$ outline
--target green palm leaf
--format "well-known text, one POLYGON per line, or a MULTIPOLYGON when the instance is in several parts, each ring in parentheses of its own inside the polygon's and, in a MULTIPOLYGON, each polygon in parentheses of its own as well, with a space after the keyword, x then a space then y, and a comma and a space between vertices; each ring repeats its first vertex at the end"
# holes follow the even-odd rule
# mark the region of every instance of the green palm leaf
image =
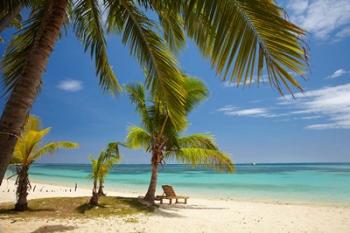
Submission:
POLYGON ((126 91, 128 92, 131 102, 135 104, 136 110, 142 118, 142 122, 148 130, 152 129, 152 121, 149 110, 147 107, 146 102, 145 90, 143 85, 139 84, 134 84, 136 85, 127 85, 126 87, 126 91))
POLYGON ((142 149, 148 150, 152 142, 152 137, 147 131, 142 128, 136 126, 133 126, 129 127, 126 141, 126 145, 130 148, 137 149, 144 148, 142 149))
POLYGON ((100 79, 100 84, 104 89, 109 91, 112 93, 116 93, 121 91, 121 87, 117 80, 108 60, 105 37, 104 36, 104 32, 101 21, 101 11, 98 4, 98 0, 79 0, 74 7, 73 13, 74 21, 74 28, 76 32, 77 37, 81 40, 84 45, 85 50, 90 50, 91 55, 95 57, 96 72, 100 79))
POLYGON ((232 172, 234 171, 234 167, 230 158, 228 155, 220 151, 211 149, 195 148, 182 148, 174 153, 167 153, 166 156, 167 159, 171 159, 173 158, 177 161, 187 164, 191 164, 193 166, 205 166, 213 168, 220 171, 225 171, 232 172))
POLYGON ((109 31, 115 30, 123 33, 122 38, 123 43, 128 44, 130 48, 130 52, 138 59, 140 64, 144 67, 147 75, 146 80, 146 86, 151 89, 153 97, 162 99, 168 108, 169 116, 177 127, 180 127, 184 122, 183 116, 184 112, 184 106, 185 91, 183 87, 183 77, 177 67, 176 59, 172 55, 162 38, 158 36, 153 30, 155 24, 150 20, 141 12, 137 8, 131 1, 121 0, 111 2, 109 7, 108 24, 109 31), (118 19, 116 19, 115 15, 118 15, 118 19))
POLYGON ((5 89, 5 94, 11 91, 20 77, 27 63, 27 59, 30 57, 30 53, 35 41, 36 37, 45 25, 44 19, 45 11, 49 10, 49 4, 46 2, 43 3, 39 4, 33 9, 29 18, 23 22, 23 28, 17 32, 16 36, 12 40, 8 46, 6 50, 3 58, 1 61, 1 68, 3 72, 3 82, 5 89))
POLYGON ((40 145, 46 135, 50 132, 51 128, 41 129, 40 119, 38 117, 30 115, 21 133, 21 135, 18 139, 13 153, 14 157, 12 162, 19 163, 25 165, 29 165, 36 160, 45 154, 51 154, 55 152, 60 149, 74 149, 78 147, 78 144, 73 142, 65 141, 51 142, 44 145, 40 145))
POLYGON ((31 154, 30 158, 28 158, 32 161, 36 160, 42 156, 46 154, 52 154, 56 152, 57 150, 62 149, 75 149, 79 147, 80 146, 76 143, 65 141, 61 141, 59 142, 51 142, 44 145, 38 149, 35 153, 31 154))
POLYGON ((194 134, 190 135, 178 138, 178 144, 181 148, 184 147, 184 148, 191 147, 207 149, 218 150, 218 146, 215 144, 213 135, 208 134, 194 134))
POLYGON ((274 2, 269 0, 218 0, 214 1, 200 0, 189 0, 184 9, 185 19, 185 26, 190 36, 194 39, 201 49, 203 54, 210 57, 212 65, 216 67, 217 73, 222 74, 224 79, 228 78, 229 80, 238 84, 243 83, 250 83, 255 76, 259 82, 265 69, 271 82, 281 93, 284 86, 289 92, 291 85, 301 90, 300 84, 292 77, 291 72, 301 76, 304 73, 306 64, 306 57, 302 41, 299 39, 304 35, 304 31, 295 25, 289 22, 282 17, 282 12, 274 2), (208 33, 201 28, 195 26, 197 17, 202 17, 214 33, 208 33), (209 36, 213 38, 204 39, 209 36), (208 40, 213 42, 208 44, 208 40))

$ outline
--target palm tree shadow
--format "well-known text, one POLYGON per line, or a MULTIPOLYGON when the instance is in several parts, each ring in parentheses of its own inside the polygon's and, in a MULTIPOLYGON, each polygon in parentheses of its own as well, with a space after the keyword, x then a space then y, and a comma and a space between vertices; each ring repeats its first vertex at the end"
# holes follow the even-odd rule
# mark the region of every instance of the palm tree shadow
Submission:
POLYGON ((162 217, 175 218, 183 217, 182 215, 178 213, 181 209, 200 210, 222 210, 227 209, 229 208, 215 207, 209 207, 198 205, 177 205, 173 204, 171 205, 165 204, 161 204, 163 205, 157 205, 159 208, 153 213, 162 216, 162 217))
POLYGON ((50 233, 59 232, 70 231, 76 229, 76 227, 72 226, 56 225, 45 225, 47 226, 42 226, 40 227, 36 230, 30 233, 50 233))
POLYGON ((99 208, 107 208, 103 205, 97 205, 97 206, 89 204, 90 203, 87 203, 83 204, 79 206, 75 209, 76 211, 82 214, 86 213, 85 212, 98 207, 99 208))
POLYGON ((169 218, 178 218, 185 217, 181 215, 175 212, 177 211, 173 209, 166 209, 158 208, 155 212, 154 210, 154 214, 164 217, 169 218))

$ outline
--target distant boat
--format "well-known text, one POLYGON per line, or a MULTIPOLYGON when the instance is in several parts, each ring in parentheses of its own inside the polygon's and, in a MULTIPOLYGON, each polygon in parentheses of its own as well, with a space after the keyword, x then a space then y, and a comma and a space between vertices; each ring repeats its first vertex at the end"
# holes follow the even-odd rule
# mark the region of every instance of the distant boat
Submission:
POLYGON ((255 166, 257 164, 254 162, 253 161, 252 166, 255 166))

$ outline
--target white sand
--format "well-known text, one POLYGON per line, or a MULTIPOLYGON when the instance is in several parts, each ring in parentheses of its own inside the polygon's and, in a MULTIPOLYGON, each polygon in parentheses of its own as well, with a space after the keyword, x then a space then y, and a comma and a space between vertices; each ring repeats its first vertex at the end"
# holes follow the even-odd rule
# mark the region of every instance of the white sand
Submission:
MULTIPOLYGON (((19 220, 15 222, 8 220, 0 219, 0 233, 45 232, 119 232, 124 233, 133 232, 166 233, 170 232, 179 233, 183 232, 190 233, 200 233, 207 232, 224 233, 229 232, 274 233, 281 232, 312 233, 328 232, 333 233, 350 233, 350 206, 315 204, 294 204, 267 202, 204 199, 190 198, 188 205, 172 205, 164 204, 152 214, 132 216, 123 218, 117 217, 86 219, 74 219, 52 220, 43 219, 31 220, 19 220), (128 221, 130 218, 137 219, 137 223, 128 221)), ((29 199, 43 197, 72 196, 88 196, 92 194, 90 190, 78 188, 77 192, 74 192, 74 187, 67 187, 36 183, 36 191, 28 196, 29 199), (44 185, 43 192, 39 191, 44 185)), ((5 182, 0 188, 0 202, 14 201, 14 184, 5 182)), ((108 195, 138 196, 134 193, 123 193, 109 192, 108 195)))

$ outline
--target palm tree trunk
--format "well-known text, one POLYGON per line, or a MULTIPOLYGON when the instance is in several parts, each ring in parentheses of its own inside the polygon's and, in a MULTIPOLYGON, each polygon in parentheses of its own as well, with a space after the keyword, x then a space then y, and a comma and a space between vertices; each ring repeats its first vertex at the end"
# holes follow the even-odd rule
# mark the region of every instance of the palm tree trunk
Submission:
POLYGON ((157 182, 158 164, 157 162, 152 162, 152 173, 150 182, 148 190, 144 198, 144 200, 152 204, 154 204, 156 190, 157 182))
POLYGON ((66 14, 65 15, 68 2, 67 0, 55 0, 53 1, 48 1, 47 9, 41 23, 41 27, 34 41, 28 56, 26 64, 23 69, 21 76, 15 86, 4 108, 0 121, 0 186, 10 160, 18 137, 32 106, 37 94, 40 84, 42 75, 48 62, 49 57, 52 52, 57 39, 64 22, 66 14))
POLYGON ((15 210, 18 211, 23 211, 28 209, 27 199, 28 191, 29 180, 28 179, 28 173, 29 167, 27 166, 22 166, 18 176, 18 184, 16 193, 17 197, 17 201, 15 206, 15 210))
POLYGON ((103 186, 104 188, 103 183, 104 183, 102 179, 99 180, 99 184, 98 195, 101 196, 106 196, 106 195, 103 191, 103 186))
POLYGON ((13 10, 13 11, 7 13, 0 21, 0 32, 1 32, 8 27, 11 22, 20 12, 21 8, 22 8, 20 4, 17 5, 19 6, 16 6, 13 10))
POLYGON ((97 192, 97 181, 95 178, 94 180, 92 194, 92 198, 91 196, 89 204, 97 206, 98 205, 99 197, 98 193, 97 192))

